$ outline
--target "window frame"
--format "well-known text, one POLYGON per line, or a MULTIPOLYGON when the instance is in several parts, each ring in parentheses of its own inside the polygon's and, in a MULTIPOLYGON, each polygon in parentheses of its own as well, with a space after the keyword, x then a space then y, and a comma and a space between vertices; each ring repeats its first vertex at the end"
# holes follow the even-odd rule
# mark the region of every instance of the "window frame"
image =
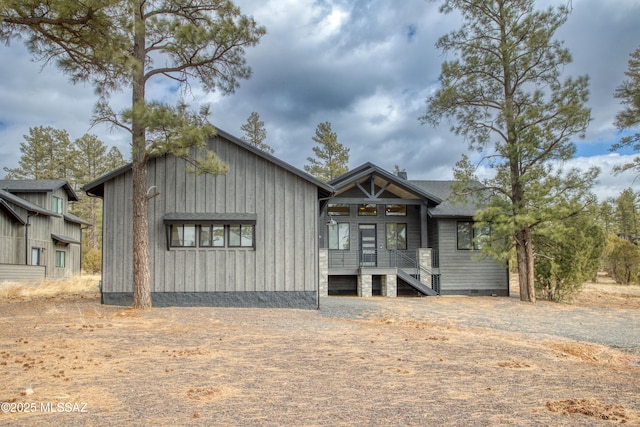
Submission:
POLYGON ((227 230, 228 242, 226 247, 231 248, 255 248, 255 224, 246 224, 238 223, 236 224, 231 224, 225 225, 225 229, 227 230), (237 235, 239 240, 238 244, 232 243, 232 228, 237 228, 235 227, 239 227, 239 232, 237 235), (249 244, 244 244, 245 237, 243 233, 243 230, 250 227, 251 229, 251 236, 249 244))
POLYGON ((190 223, 185 224, 171 224, 170 229, 170 237, 169 246, 173 248, 194 248, 198 247, 198 235, 199 237, 198 228, 199 230, 198 224, 190 223), (184 242, 186 241, 185 234, 185 227, 193 228, 193 245, 185 245, 184 242), (174 229, 182 229, 182 237, 178 236, 178 240, 179 244, 174 244, 174 229))
POLYGON ((350 251, 350 223, 342 222, 343 223, 329 224, 327 225, 328 229, 327 232, 327 246, 329 250, 333 250, 350 251), (337 236, 335 248, 332 248, 332 229, 337 230, 337 236), (346 247, 341 247, 341 243, 346 236, 346 247), (346 229, 346 235, 341 235, 341 230, 343 230, 346 229))
POLYGON ((359 204, 358 207, 358 216, 378 217, 378 205, 374 203, 366 203, 364 204, 359 204), (373 205, 373 212, 371 213, 366 213, 371 211, 366 210, 371 208, 373 205))
POLYGON ((256 223, 251 220, 239 222, 231 220, 227 222, 217 221, 187 222, 166 222, 167 250, 196 250, 200 249, 209 250, 240 249, 255 249, 256 245, 256 223), (184 228, 188 226, 194 227, 195 231, 194 244, 187 246, 183 244, 178 245, 174 239, 174 229, 184 228), (232 241, 231 227, 240 227, 239 242, 232 241), (214 239, 213 229, 223 229, 221 234, 222 240, 221 244, 215 244, 216 241, 220 242, 220 239, 214 239), (209 234, 208 241, 203 236, 203 230, 208 230, 209 234), (245 229, 247 230, 244 235, 242 234, 245 229))
POLYGON ((62 250, 56 250, 55 253, 55 268, 66 268, 66 251, 62 250))
POLYGON ((385 242, 387 250, 407 250, 408 246, 407 237, 408 227, 408 223, 385 223, 385 242), (404 247, 399 249, 398 244, 398 226, 402 226, 404 230, 404 247), (396 228, 393 232, 394 247, 390 247, 390 226, 394 226, 396 228))
POLYGON ((490 239, 491 233, 491 225, 479 226, 477 221, 456 221, 456 249, 461 251, 474 250, 481 250, 485 242, 478 238, 485 236, 490 239), (468 238, 463 239, 468 240, 462 248, 461 245, 461 235, 460 230, 461 225, 466 225, 467 229, 468 238))
POLYGON ((351 205, 346 203, 331 203, 333 204, 328 204, 327 209, 327 214, 331 217, 346 217, 351 216, 351 205), (338 207, 342 208, 341 210, 333 211, 332 212, 332 208, 338 208, 338 207), (346 207, 346 211, 345 213, 345 209, 346 207))
POLYGON ((52 198, 52 211, 58 214, 62 215, 64 212, 64 202, 63 198, 53 195, 52 198))
POLYGON ((406 217, 407 215, 407 205, 399 204, 389 204, 385 205, 385 216, 399 216, 406 217), (389 209, 400 208, 401 208, 399 211, 389 209))

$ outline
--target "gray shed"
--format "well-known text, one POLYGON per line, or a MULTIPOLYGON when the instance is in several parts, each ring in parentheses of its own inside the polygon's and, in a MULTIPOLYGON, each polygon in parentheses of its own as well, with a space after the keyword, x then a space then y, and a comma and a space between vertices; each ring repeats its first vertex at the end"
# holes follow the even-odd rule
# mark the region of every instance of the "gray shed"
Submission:
MULTIPOLYGON (((230 166, 226 175, 215 176, 190 173, 184 160, 168 155, 153 158, 148 161, 148 186, 160 194, 149 201, 149 225, 152 298, 154 306, 236 306, 316 308, 318 304, 318 221, 320 205, 332 194, 332 187, 219 129, 217 135, 209 141, 208 147, 230 166)), ((133 295, 132 234, 132 182, 131 165, 127 165, 88 184, 83 188, 88 194, 104 199, 103 224, 103 272, 102 291, 103 301, 108 304, 131 304, 133 295)))

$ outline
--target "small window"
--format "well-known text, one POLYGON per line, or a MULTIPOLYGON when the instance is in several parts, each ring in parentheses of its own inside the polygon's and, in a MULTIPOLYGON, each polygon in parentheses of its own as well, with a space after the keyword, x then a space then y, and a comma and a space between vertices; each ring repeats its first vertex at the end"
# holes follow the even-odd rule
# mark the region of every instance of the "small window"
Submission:
POLYGON ((385 215, 388 216, 406 216, 407 214, 407 209, 406 205, 405 205, 389 204, 391 205, 386 205, 385 211, 385 215))
POLYGON ((196 247, 196 225, 192 224, 188 224, 182 225, 172 224, 171 241, 171 247, 196 247))
POLYGON ((331 216, 350 216, 350 205, 348 204, 329 204, 328 207, 328 214, 331 216))
POLYGON ((360 204, 358 208, 358 215, 361 216, 377 216, 377 205, 375 204, 360 204))
POLYGON ((224 225, 202 225, 200 232, 200 246, 205 247, 225 247, 225 230, 224 225))
POLYGON ((387 223, 386 226, 386 244, 388 250, 407 250, 407 224, 397 224, 387 223))
POLYGON ((254 243, 254 226, 247 224, 234 224, 229 226, 229 247, 253 247, 254 243))
POLYGON ((52 196, 52 209, 55 213, 59 214, 63 214, 63 199, 55 196, 52 196))
POLYGON ((486 225, 480 226, 471 221, 457 222, 457 250, 480 250, 490 237, 490 226, 486 225))
POLYGON ((36 247, 32 247, 31 256, 31 265, 40 265, 40 257, 41 249, 36 247))
POLYGON ((66 253, 63 251, 56 251, 55 256, 55 267, 58 268, 65 268, 65 261, 66 253))
POLYGON ((337 224, 333 224, 328 226, 329 236, 329 249, 338 250, 350 250, 350 244, 349 223, 339 223, 337 224))

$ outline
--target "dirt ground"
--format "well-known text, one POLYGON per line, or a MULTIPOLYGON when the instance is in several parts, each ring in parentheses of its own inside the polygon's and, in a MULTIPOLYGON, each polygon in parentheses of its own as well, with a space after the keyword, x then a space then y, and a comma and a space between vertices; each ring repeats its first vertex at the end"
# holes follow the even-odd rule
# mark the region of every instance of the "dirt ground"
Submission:
MULTIPOLYGON (((67 296, 0 299, 0 425, 237 425, 242 426, 265 425, 473 426, 640 425, 640 354, 572 340, 465 326, 452 321, 430 322, 414 321, 406 310, 355 320, 329 318, 316 311, 280 309, 160 308, 144 311, 100 305, 96 292, 67 296)), ((593 283, 571 304, 640 312, 640 287, 626 287, 593 283)), ((463 311, 467 305, 480 304, 484 297, 455 299, 463 311)))

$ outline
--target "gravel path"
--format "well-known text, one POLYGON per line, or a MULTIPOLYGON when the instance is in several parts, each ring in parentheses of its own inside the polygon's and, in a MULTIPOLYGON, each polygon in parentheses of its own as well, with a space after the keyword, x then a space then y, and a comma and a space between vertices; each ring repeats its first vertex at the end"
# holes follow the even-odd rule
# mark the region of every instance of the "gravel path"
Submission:
POLYGON ((330 317, 363 319, 372 318, 406 319, 430 322, 449 322, 476 327, 539 335, 557 336, 575 340, 601 344, 634 352, 640 352, 640 312, 636 310, 575 307, 546 302, 539 302, 535 304, 524 303, 514 298, 464 297, 388 298, 329 297, 320 299, 320 312, 324 315, 330 317))

